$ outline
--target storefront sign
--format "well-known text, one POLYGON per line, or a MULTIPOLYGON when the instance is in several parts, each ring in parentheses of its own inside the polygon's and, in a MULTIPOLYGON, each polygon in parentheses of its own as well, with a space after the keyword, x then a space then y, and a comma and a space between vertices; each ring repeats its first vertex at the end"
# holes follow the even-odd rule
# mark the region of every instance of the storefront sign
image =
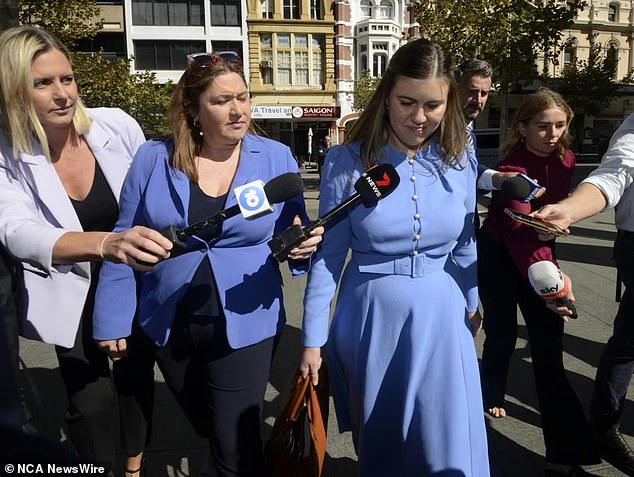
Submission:
POLYGON ((340 117, 340 106, 298 106, 293 108, 292 113, 294 118, 336 118, 340 117))
POLYGON ((251 117, 255 119, 318 119, 323 118, 332 119, 340 117, 340 106, 251 106, 251 117))
POLYGON ((291 114, 292 106, 251 106, 251 117, 254 119, 289 119, 292 117, 291 114))

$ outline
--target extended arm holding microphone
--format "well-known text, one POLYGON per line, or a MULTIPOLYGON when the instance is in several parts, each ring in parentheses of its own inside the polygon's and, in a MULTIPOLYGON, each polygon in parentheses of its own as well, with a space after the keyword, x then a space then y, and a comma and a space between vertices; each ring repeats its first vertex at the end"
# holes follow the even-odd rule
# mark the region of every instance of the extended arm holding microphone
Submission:
POLYGON ((307 226, 294 225, 273 238, 268 243, 274 257, 280 262, 285 261, 293 248, 310 236, 310 232, 317 227, 324 225, 339 213, 360 201, 369 206, 389 195, 399 184, 400 178, 394 167, 388 164, 380 164, 363 173, 354 185, 356 193, 315 221, 307 226))
POLYGON ((569 278, 552 262, 547 260, 543 260, 534 263, 528 267, 528 278, 534 290, 541 298, 547 302, 554 302, 557 306, 556 311, 561 315, 564 320, 578 317, 576 309, 571 300, 572 294, 569 278), (568 311, 571 313, 561 314, 568 311))
POLYGON ((188 250, 186 242, 188 238, 198 233, 209 226, 216 225, 230 218, 240 214, 247 219, 255 218, 273 211, 270 204, 285 202, 303 191, 303 183, 300 176, 295 173, 286 173, 272 179, 262 186, 262 181, 255 181, 235 189, 238 200, 238 204, 223 210, 212 216, 184 228, 178 228, 172 224, 160 230, 161 234, 172 242, 173 246, 170 257, 174 257, 184 253, 188 250))

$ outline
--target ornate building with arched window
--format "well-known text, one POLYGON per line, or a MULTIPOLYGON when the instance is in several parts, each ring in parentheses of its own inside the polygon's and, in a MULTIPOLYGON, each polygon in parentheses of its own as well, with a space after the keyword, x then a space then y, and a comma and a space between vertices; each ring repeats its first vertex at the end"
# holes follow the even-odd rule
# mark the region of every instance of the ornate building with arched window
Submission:
POLYGON ((360 77, 362 70, 368 70, 371 77, 377 78, 382 76, 393 53, 406 41, 413 36, 417 36, 419 31, 415 22, 411 20, 407 0, 335 0, 335 9, 336 29, 335 42, 337 101, 341 108, 341 118, 338 122, 338 141, 342 140, 346 124, 355 119, 358 115, 352 108, 354 100, 354 81, 360 77))

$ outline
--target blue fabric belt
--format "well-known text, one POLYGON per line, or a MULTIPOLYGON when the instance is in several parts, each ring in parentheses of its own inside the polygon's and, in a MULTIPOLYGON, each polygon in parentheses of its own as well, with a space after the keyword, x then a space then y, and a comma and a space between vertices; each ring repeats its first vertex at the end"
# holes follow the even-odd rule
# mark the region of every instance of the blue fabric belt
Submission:
POLYGON ((447 260, 447 256, 431 257, 421 253, 414 255, 395 257, 373 254, 366 254, 353 252, 351 263, 358 267, 359 272, 364 273, 370 273, 390 275, 400 275, 409 276, 413 278, 421 277, 444 269, 445 264, 447 260))

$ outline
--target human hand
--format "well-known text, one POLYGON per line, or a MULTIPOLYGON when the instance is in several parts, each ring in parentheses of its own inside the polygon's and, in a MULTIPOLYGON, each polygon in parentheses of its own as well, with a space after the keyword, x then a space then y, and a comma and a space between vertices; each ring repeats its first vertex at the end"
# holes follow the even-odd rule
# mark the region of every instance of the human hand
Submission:
POLYGON ((173 245, 170 240, 165 237, 159 232, 149 228, 141 226, 135 226, 131 228, 118 233, 111 233, 105 236, 101 244, 101 252, 103 259, 117 263, 124 263, 132 267, 135 271, 146 272, 152 270, 154 264, 169 257, 173 245))
POLYGON ((536 179, 532 179, 525 174, 518 172, 495 172, 492 177, 493 187, 505 193, 510 197, 526 204, 532 200, 542 196, 546 193, 546 188, 539 185, 536 179), (517 178, 524 181, 518 183, 516 179, 512 182, 504 183, 509 179, 513 179, 517 178), (520 198, 515 196, 522 194, 520 198), (528 187, 527 191, 524 190, 528 187))
POLYGON ((521 202, 527 203, 534 199, 542 196, 546 192, 546 188, 539 185, 538 180, 530 178, 524 174, 518 172, 517 176, 525 180, 529 185, 531 189, 530 194, 521 202))
POLYGON ((573 222, 571 210, 564 204, 560 203, 549 204, 542 207, 529 215, 555 225, 561 228, 567 233, 569 233, 569 227, 573 222))
MULTIPOLYGON (((288 256, 289 259, 294 260, 304 260, 309 258, 317 250, 317 245, 321 242, 324 231, 324 226, 320 226, 310 231, 310 237, 305 240, 291 250, 288 256)), ((299 216, 294 216, 293 225, 301 225, 301 220, 299 216)))
POLYGON ((469 326, 472 334, 475 339, 482 328, 483 321, 479 309, 474 312, 469 312, 469 326))
POLYGON ((97 346, 101 351, 105 352, 108 356, 113 362, 126 357, 127 353, 127 342, 126 338, 119 338, 121 339, 105 340, 95 340, 97 346))
MULTIPOLYGON (((558 299, 551 299, 545 301, 548 308, 552 311, 560 316, 563 320, 567 322, 570 316, 574 314, 574 311, 563 303, 558 299)), ((562 272, 564 279, 566 294, 565 298, 571 302, 571 305, 575 300, 574 294, 572 288, 572 282, 569 276, 562 272)))
POLYGON ((305 347, 302 352, 302 356, 299 367, 299 370, 303 378, 309 375, 314 386, 317 386, 319 381, 319 376, 318 372, 322 364, 321 349, 317 347, 305 347))

